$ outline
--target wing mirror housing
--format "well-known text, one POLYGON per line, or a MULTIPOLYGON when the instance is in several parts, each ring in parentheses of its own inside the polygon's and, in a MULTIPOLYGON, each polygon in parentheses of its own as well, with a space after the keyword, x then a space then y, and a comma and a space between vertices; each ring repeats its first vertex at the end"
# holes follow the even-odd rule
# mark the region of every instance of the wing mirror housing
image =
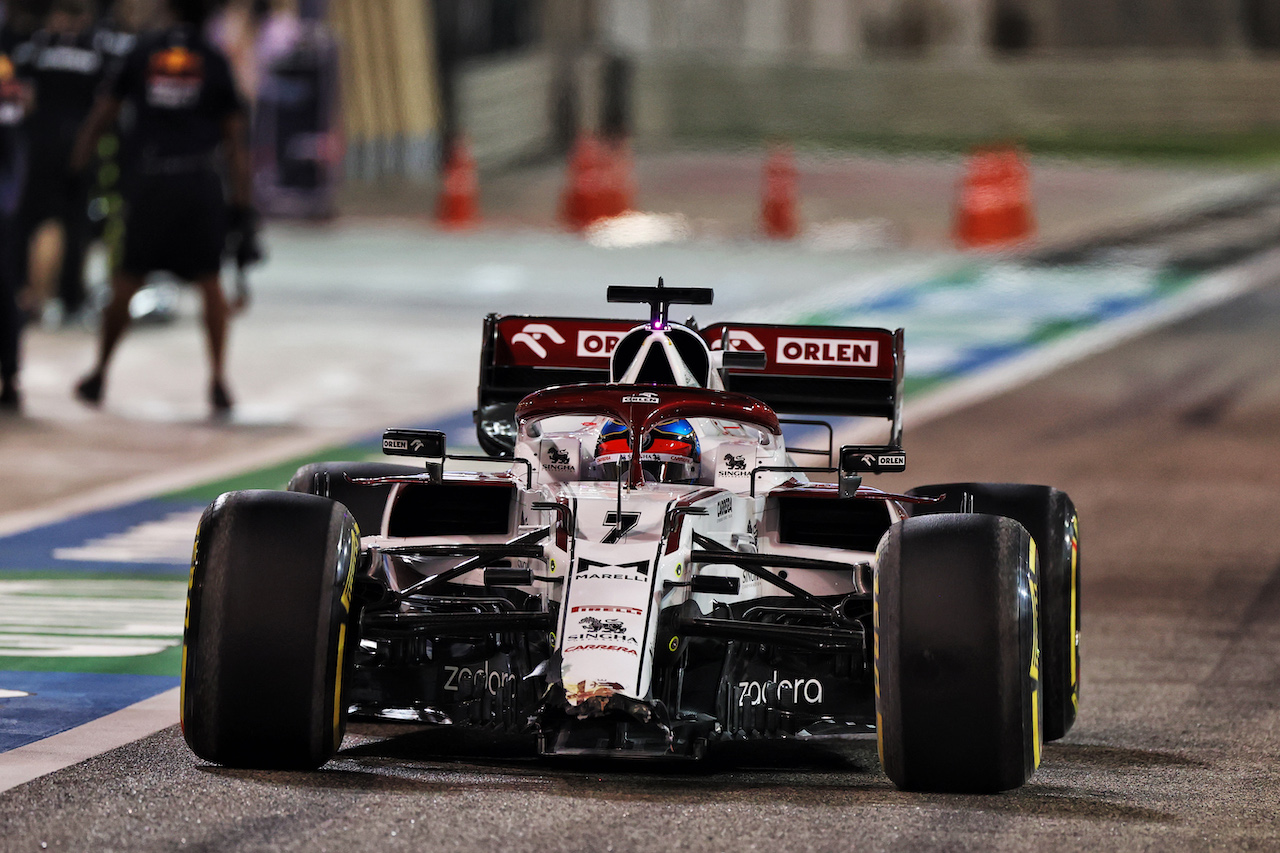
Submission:
POLYGON ((384 431, 382 441, 383 454, 395 456, 405 456, 432 459, 443 459, 446 453, 446 436, 443 431, 414 429, 389 429, 384 431))

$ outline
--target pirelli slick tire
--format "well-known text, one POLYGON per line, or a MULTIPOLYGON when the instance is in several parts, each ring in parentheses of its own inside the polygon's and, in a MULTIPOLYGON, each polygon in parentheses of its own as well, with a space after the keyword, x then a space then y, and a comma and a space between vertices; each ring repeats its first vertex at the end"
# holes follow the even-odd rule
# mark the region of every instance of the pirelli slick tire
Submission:
POLYGON ((360 485, 349 482, 347 478, 363 478, 423 474, 424 468, 391 463, 373 462, 324 462, 306 465, 299 469, 287 484, 288 491, 325 496, 343 504, 355 519, 362 535, 377 534, 380 530, 387 499, 392 489, 393 485, 360 485))
POLYGON ((1036 615, 1036 561, 1034 541, 1024 527, 1009 518, 972 514, 939 514, 906 519, 893 525, 880 541, 875 578, 874 608, 877 729, 882 767, 896 787, 911 791, 992 793, 1022 786, 1038 766, 1042 747, 1036 615))
POLYGON ((958 511, 967 496, 972 499, 973 512, 1009 517, 1021 523, 1036 540, 1040 561, 1040 606, 1039 619, 1043 660, 1044 734, 1046 741, 1058 740, 1070 730, 1078 714, 1080 689, 1080 654, 1079 641, 1081 620, 1079 523, 1074 505, 1066 493, 1048 486, 994 483, 949 483, 924 486, 911 490, 911 494, 946 497, 940 504, 910 506, 913 515, 958 511))
POLYGON ((205 510, 197 532, 189 585, 183 652, 181 715, 183 734, 189 746, 201 758, 230 767, 311 769, 324 764, 339 749, 345 726, 344 672, 350 663, 347 629, 358 544, 355 522, 342 505, 323 497, 276 491, 240 491, 223 494, 205 510))

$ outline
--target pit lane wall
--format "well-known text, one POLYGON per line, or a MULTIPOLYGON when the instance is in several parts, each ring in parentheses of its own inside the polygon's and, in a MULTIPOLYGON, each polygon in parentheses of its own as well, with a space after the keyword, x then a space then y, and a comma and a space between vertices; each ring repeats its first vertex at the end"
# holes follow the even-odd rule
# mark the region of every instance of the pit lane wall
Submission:
MULTIPOLYGON (((1280 60, 1134 59, 1024 59, 993 62, 893 60, 803 64, 728 62, 674 55, 633 61, 627 95, 631 139, 639 146, 654 147, 701 141, 761 142, 774 138, 836 146, 878 138, 961 140, 1207 136, 1280 130, 1280 60)), ((547 52, 474 63, 462 74, 460 106, 462 121, 482 169, 525 162, 555 149, 555 62, 547 52)), ((577 121, 582 128, 603 127, 605 58, 597 52, 575 59, 577 121)))
POLYGON ((993 61, 929 61, 895 60, 803 64, 718 62, 681 56, 646 60, 637 65, 633 92, 635 136, 641 140, 730 137, 788 137, 830 143, 880 136, 962 138, 1093 135, 1152 136, 1174 134, 1220 134, 1280 129, 1280 61, 1245 59, 1028 59, 993 61))

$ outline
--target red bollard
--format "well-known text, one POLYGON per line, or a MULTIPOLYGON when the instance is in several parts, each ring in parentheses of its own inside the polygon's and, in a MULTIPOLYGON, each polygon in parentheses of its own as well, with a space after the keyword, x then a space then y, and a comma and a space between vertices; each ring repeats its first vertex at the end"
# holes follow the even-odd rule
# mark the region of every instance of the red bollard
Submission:
POLYGON ((561 200, 560 220, 573 231, 582 231, 596 220, 603 217, 602 204, 607 172, 605 156, 598 140, 592 134, 584 134, 579 136, 569 160, 566 184, 561 200))
POLYGON ((436 216, 437 222, 442 228, 459 229, 474 226, 478 221, 477 207, 478 185, 475 162, 469 152, 465 139, 459 138, 452 146, 444 169, 442 189, 438 199, 436 216))
POLYGON ((774 239, 793 239, 799 232, 797 205, 797 171, 790 148, 776 148, 769 157, 764 168, 763 197, 761 215, 761 231, 767 237, 774 239))
POLYGON ((969 158, 959 189, 952 235, 961 248, 997 248, 1010 246, 1028 240, 1034 235, 1035 227, 1032 213, 1028 170, 1020 153, 1012 146, 976 150, 969 158))

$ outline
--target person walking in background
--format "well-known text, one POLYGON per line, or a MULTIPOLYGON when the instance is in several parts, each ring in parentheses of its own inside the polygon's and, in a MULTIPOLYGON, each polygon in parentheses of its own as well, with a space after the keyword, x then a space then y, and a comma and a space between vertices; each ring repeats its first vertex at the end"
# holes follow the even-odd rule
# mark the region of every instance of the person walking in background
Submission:
POLYGON ((130 321, 129 301, 153 271, 167 271, 200 287, 210 366, 209 400, 216 414, 228 414, 233 404, 224 378, 224 357, 229 311, 220 280, 221 256, 229 236, 238 246, 254 245, 255 217, 250 201, 246 108, 235 85, 226 58, 203 37, 202 27, 208 12, 205 0, 166 0, 170 24, 155 34, 143 36, 124 60, 108 91, 99 97, 77 139, 70 166, 77 173, 88 166, 98 137, 114 123, 124 103, 132 104, 136 112, 134 131, 135 179, 126 192, 124 252, 120 268, 113 274, 111 299, 103 313, 97 364, 76 386, 75 395, 86 404, 100 405, 109 362, 130 321), (220 146, 226 163, 230 200, 228 207, 217 165, 220 146))
POLYGON ((25 171, 26 148, 22 124, 31 103, 30 87, 20 79, 10 55, 12 32, 7 25, 0 30, 0 412, 14 413, 20 411, 21 399, 18 382, 21 331, 24 319, 17 304, 18 271, 14 262, 15 238, 15 219, 25 171))
POLYGON ((120 36, 94 27, 93 0, 54 0, 43 26, 14 50, 14 62, 34 86, 34 106, 27 123, 29 150, 27 179, 19 214, 19 269, 26 286, 19 293, 19 306, 34 320, 41 316, 56 281, 64 323, 72 320, 81 312, 85 302, 85 258, 91 231, 88 209, 91 176, 83 173, 68 173, 67 167, 78 130, 89 113, 109 62, 119 58, 120 36))

